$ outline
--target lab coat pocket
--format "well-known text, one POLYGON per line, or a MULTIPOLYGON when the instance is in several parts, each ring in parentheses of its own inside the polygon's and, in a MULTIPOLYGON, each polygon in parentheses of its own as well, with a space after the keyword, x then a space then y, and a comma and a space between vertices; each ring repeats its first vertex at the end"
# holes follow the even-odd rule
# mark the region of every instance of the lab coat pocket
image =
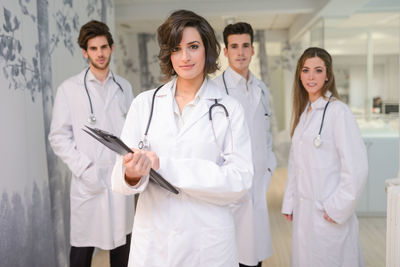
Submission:
POLYGON ((198 266, 233 266, 237 265, 236 247, 234 229, 233 227, 226 227, 222 228, 208 228, 202 229, 200 238, 201 240, 201 247, 200 258, 201 264, 198 266))
POLYGON ((343 244, 349 232, 349 226, 347 223, 341 224, 333 223, 328 221, 323 217, 325 210, 315 210, 314 215, 315 227, 316 235, 318 236, 321 243, 321 250, 322 248, 326 249, 325 252, 333 254, 337 253, 337 255, 340 255, 341 248, 341 244, 343 244))
POLYGON ((112 175, 106 170, 110 168, 105 168, 101 166, 97 166, 96 164, 93 164, 84 172, 79 180, 79 185, 78 189, 81 195, 96 195, 105 191, 106 187, 105 181, 104 181, 103 177, 112 175))
POLYGON ((268 114, 265 113, 264 116, 264 125, 265 123, 264 127, 266 131, 269 131, 270 129, 270 125, 271 117, 270 113, 268 114))

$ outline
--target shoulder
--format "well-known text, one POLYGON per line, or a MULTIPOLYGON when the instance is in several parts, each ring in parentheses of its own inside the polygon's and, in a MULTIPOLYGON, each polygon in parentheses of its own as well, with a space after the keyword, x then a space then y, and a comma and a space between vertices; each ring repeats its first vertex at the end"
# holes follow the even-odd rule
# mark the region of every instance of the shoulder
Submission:
POLYGON ((131 89, 132 88, 130 82, 124 78, 118 75, 119 74, 114 74, 114 76, 117 82, 120 83, 123 88, 127 87, 131 89))
POLYGON ((220 75, 211 80, 210 78, 210 83, 212 87, 213 85, 216 89, 217 90, 225 94, 226 94, 226 92, 222 78, 222 75, 220 75))
POLYGON ((334 99, 334 100, 330 102, 328 109, 330 109, 330 114, 331 112, 334 121, 341 124, 343 123, 348 124, 357 124, 357 123, 356 119, 351 110, 349 106, 340 100, 336 99, 334 99))
POLYGON ((149 101, 151 101, 153 95, 156 89, 152 89, 150 90, 144 91, 139 94, 135 97, 134 102, 140 104, 138 103, 143 104, 149 101))
POLYGON ((84 72, 82 72, 80 73, 68 78, 61 83, 57 89, 57 91, 59 91, 65 93, 71 93, 75 91, 77 90, 75 89, 84 89, 84 72))
POLYGON ((352 115, 352 112, 348 105, 341 101, 342 100, 336 99, 335 98, 329 102, 329 109, 331 109, 334 114, 338 116, 352 115))

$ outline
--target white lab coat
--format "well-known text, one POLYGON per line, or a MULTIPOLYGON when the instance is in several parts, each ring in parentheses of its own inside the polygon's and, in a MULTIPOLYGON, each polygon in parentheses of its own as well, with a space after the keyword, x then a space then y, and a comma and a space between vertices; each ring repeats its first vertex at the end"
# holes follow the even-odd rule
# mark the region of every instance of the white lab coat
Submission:
MULTIPOLYGON (((272 244, 266 195, 272 174, 276 167, 276 159, 272 149, 272 137, 270 129, 270 122, 271 114, 269 100, 269 91, 263 82, 258 79, 250 72, 248 81, 229 67, 225 70, 225 80, 229 95, 238 100, 242 105, 245 111, 246 120, 249 127, 252 145, 252 154, 254 170, 253 184, 252 188, 246 196, 232 205, 232 210, 234 215, 237 240, 238 254, 239 262, 246 265, 255 265, 272 255, 272 244)), ((223 82, 222 74, 214 79, 222 91, 226 93, 224 82, 223 82)))
MULTIPOLYGON (((359 239, 358 222, 355 212, 356 207, 367 178, 368 166, 366 150, 356 121, 349 108, 342 102, 338 100, 331 101, 327 108, 321 134, 322 144, 319 148, 314 147, 313 140, 319 132, 324 108, 328 100, 321 97, 312 104, 312 110, 307 114, 307 107, 303 113, 293 135, 289 159, 288 176, 283 202, 282 213, 287 214, 293 214, 292 266, 300 266, 351 267, 364 266, 363 258, 359 239), (324 210, 337 224, 326 221, 323 217, 324 210)), ((329 91, 327 97, 331 96, 329 91)))
POLYGON ((122 196, 111 191, 111 174, 115 159, 115 153, 110 150, 83 131, 84 125, 93 126, 107 131, 117 135, 121 132, 129 106, 133 98, 131 86, 125 79, 115 75, 115 79, 123 87, 123 93, 109 75, 105 85, 105 99, 103 99, 93 85, 95 78, 89 70, 86 81, 97 121, 96 125, 89 125, 88 120, 90 113, 90 106, 84 85, 84 71, 64 81, 58 88, 53 111, 53 115, 49 137, 50 143, 56 155, 60 157, 68 166, 72 173, 70 193, 71 225, 71 232, 70 241, 72 246, 81 247, 92 246, 108 250, 113 249, 126 243, 126 235, 130 233, 133 222, 133 197, 122 196))
MULTIPOLYGON (((205 80, 200 90, 204 90, 199 101, 181 130, 179 132, 174 115, 174 98, 173 91, 176 78, 160 88, 155 98, 154 111, 148 135, 150 150, 156 152, 160 159, 159 173, 180 191, 180 195, 175 195, 153 183, 147 177, 143 177, 135 187, 129 186, 124 179, 124 169, 121 157, 118 157, 112 176, 112 186, 114 191, 125 194, 133 194, 140 193, 135 218, 129 263, 129 267, 148 266, 177 267, 188 266, 207 267, 211 266, 230 267, 238 265, 235 244, 233 217, 229 210, 228 204, 243 196, 252 185, 251 146, 243 110, 239 103, 229 96, 224 96, 212 81, 205 80), (219 145, 226 154, 225 162, 221 162, 221 154, 214 138, 208 117, 209 108, 214 102, 215 98, 228 109, 232 130, 230 132, 223 108, 213 108, 213 123, 219 145)), ((137 147, 144 133, 149 118, 151 101, 154 90, 150 90, 139 95, 132 103, 122 134, 122 139, 131 147, 137 147)))

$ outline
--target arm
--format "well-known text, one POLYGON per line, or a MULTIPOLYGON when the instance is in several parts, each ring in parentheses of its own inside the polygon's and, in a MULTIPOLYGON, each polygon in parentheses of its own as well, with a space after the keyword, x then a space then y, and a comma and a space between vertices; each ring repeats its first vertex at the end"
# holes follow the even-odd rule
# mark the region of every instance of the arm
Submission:
POLYGON ((334 192, 323 204, 325 210, 328 216, 336 222, 340 224, 344 223, 355 211, 358 201, 364 187, 368 173, 368 161, 365 146, 363 141, 356 121, 350 110, 349 110, 346 105, 345 110, 340 110, 338 115, 336 115, 334 129, 334 140, 337 151, 339 155, 341 167, 339 184, 334 192))
MULTIPOLYGON (((147 163, 143 165, 143 161, 147 162, 147 158, 142 158, 141 161, 142 168, 136 166, 139 161, 138 156, 142 156, 141 152, 132 154, 130 153, 123 157, 119 155, 117 155, 111 178, 112 190, 115 192, 126 195, 130 195, 143 192, 147 186, 149 179, 147 167, 147 163), (128 172, 126 177, 127 168, 128 164, 128 172)), ((143 111, 142 101, 144 100, 143 95, 139 95, 132 101, 121 135, 121 140, 130 148, 136 147, 140 139, 141 122, 146 116, 143 111)), ((138 150, 133 149, 134 152, 138 152, 138 150)))
POLYGON ((76 146, 72 122, 70 115, 70 108, 67 102, 64 93, 64 88, 63 85, 58 88, 53 110, 53 115, 48 138, 51 146, 56 155, 60 157, 68 166, 69 168, 76 177, 80 177, 92 164, 92 163, 89 157, 79 151, 76 146))
MULTIPOLYGON (((273 139, 271 129, 271 117, 268 118, 270 118, 267 123, 266 135, 267 141, 267 160, 267 168, 271 171, 271 175, 274 172, 277 164, 277 161, 275 155, 273 151, 273 139)), ((264 92, 264 94, 263 92, 266 108, 267 106, 266 110, 268 111, 268 115, 271 116, 271 109, 269 93, 269 92, 266 86, 264 92)))
POLYGON ((289 219, 286 215, 290 215, 290 220, 292 219, 292 217, 294 206, 295 196, 297 185, 296 186, 295 168, 293 145, 292 145, 289 153, 288 174, 287 180, 285 188, 282 206, 281 212, 284 214, 287 219, 289 219))

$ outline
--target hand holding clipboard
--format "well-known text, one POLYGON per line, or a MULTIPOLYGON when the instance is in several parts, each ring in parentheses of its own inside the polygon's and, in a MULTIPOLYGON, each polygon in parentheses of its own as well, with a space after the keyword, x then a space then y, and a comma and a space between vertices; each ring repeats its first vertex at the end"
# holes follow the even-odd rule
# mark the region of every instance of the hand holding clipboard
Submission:
MULTIPOLYGON (((81 129, 101 143, 113 151, 123 156, 129 153, 134 153, 130 148, 117 137, 105 131, 96 128, 92 128, 87 126, 84 126, 89 130, 81 129)), ((166 180, 158 173, 154 169, 150 169, 150 180, 156 183, 163 188, 175 194, 179 194, 179 191, 166 180)))

